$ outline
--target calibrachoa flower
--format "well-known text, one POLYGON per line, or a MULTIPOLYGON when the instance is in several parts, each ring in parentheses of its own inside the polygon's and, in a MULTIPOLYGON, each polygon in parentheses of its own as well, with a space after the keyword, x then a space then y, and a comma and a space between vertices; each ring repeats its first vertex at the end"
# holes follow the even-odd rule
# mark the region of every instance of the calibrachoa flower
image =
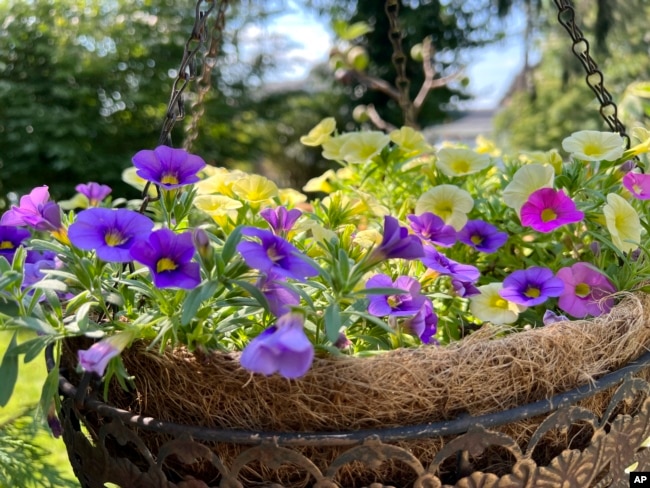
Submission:
POLYGON ((289 313, 279 318, 275 324, 264 331, 250 342, 242 352, 240 360, 241 366, 255 373, 270 375, 277 372, 282 376, 289 379, 294 379, 303 376, 309 369, 314 359, 314 348, 304 331, 304 319, 301 314, 289 313))
POLYGON ((340 148, 340 153, 341 159, 351 164, 361 164, 367 162, 380 153, 383 148, 390 142, 389 136, 379 131, 364 131, 355 133, 354 132, 352 137, 348 138, 340 148))
POLYGON ((463 283, 473 283, 477 281, 480 275, 480 271, 475 266, 459 263, 451 259, 438 251, 432 246, 428 245, 424 247, 424 257, 420 259, 427 267, 442 275, 450 276, 451 278, 463 283))
POLYGON ((500 231, 493 225, 487 222, 480 220, 469 220, 463 228, 458 232, 457 236, 459 241, 470 246, 478 251, 489 253, 495 253, 500 247, 504 245, 508 238, 508 234, 500 231))
POLYGON ((424 255, 422 243, 418 237, 414 235, 410 235, 407 228, 400 226, 398 220, 390 216, 384 216, 384 232, 383 239, 380 245, 372 251, 369 259, 370 263, 374 263, 393 258, 412 259, 418 258, 424 255))
POLYGON ((650 200, 650 175, 631 171, 624 176, 622 182, 626 189, 628 189, 635 198, 642 200, 650 200))
POLYGON ((86 184, 80 184, 75 187, 76 191, 87 197, 89 202, 89 206, 99 206, 97 205, 113 191, 109 186, 101 184, 94 182, 90 182, 86 184))
POLYGON ((258 280, 257 287, 263 294, 267 301, 272 314, 278 317, 290 312, 292 306, 296 306, 300 304, 300 296, 295 292, 282 284, 287 280, 281 276, 271 275, 272 276, 262 275, 258 280))
POLYGON ((542 188, 532 193, 529 197, 527 202, 521 208, 520 216, 522 225, 529 226, 538 231, 545 233, 550 232, 563 225, 581 221, 584 217, 584 213, 578 210, 574 202, 565 194, 563 190, 555 190, 551 188, 542 188))
POLYGON ((6 258, 9 263, 11 263, 13 259, 16 250, 25 240, 31 236, 29 231, 12 226, 0 225, 0 255, 6 258))
POLYGON ((438 159, 435 166, 442 171, 445 175, 452 177, 457 176, 463 176, 478 172, 486 168, 490 162, 490 158, 488 154, 479 154, 472 150, 464 148, 443 147, 438 152, 438 159))
POLYGON ((609 312, 614 304, 614 299, 610 297, 616 290, 609 278, 588 263, 578 262, 569 267, 564 267, 558 271, 557 277, 564 282, 565 288, 558 302, 558 306, 567 313, 577 318, 583 318, 589 315, 596 316, 609 312))
POLYGON ((236 196, 245 201, 251 203, 259 203, 264 202, 278 195, 278 190, 277 185, 267 178, 260 175, 245 175, 235 181, 232 185, 232 191, 236 196))
POLYGON ((477 287, 481 293, 470 298, 470 311, 477 319, 499 325, 506 324, 510 324, 516 321, 520 313, 524 311, 526 307, 507 300, 500 295, 502 287, 502 283, 490 283, 490 284, 477 287))
POLYGON ((300 280, 317 275, 318 271, 297 248, 284 239, 269 231, 252 227, 245 227, 242 231, 242 235, 258 238, 260 242, 249 241, 241 242, 237 245, 237 249, 249 267, 260 270, 268 275, 274 274, 282 277, 300 280))
POLYGON ((607 227, 611 235, 612 241, 615 246, 623 252, 629 252, 639 247, 641 236, 641 225, 639 216, 635 209, 622 197, 613 193, 607 195, 607 203, 603 208, 607 227))
POLYGON ((532 163, 525 165, 516 171, 511 182, 507 186, 504 190, 502 195, 503 201, 508 207, 512 208, 519 214, 521 208, 526 202, 531 194, 541 188, 552 188, 555 174, 554 170, 552 166, 532 163))
POLYGON ((468 192, 459 188, 455 185, 443 184, 430 189, 421 195, 416 204, 415 213, 419 215, 426 212, 431 212, 443 219, 445 223, 457 230, 462 229, 468 220, 467 213, 471 211, 474 205, 474 201, 468 192))
POLYGON ((438 318, 434 311, 430 300, 426 299, 418 312, 413 317, 402 322, 402 326, 409 329, 414 334, 418 336, 423 343, 428 344, 432 342, 433 337, 437 331, 438 318))
POLYGON ((551 310, 546 310, 543 316, 543 325, 550 325, 554 323, 564 322, 569 320, 565 315, 557 314, 551 310))
POLYGON ((151 233, 147 240, 141 240, 134 243, 129 250, 132 258, 148 267, 151 273, 155 286, 159 288, 174 288, 191 289, 196 287, 201 281, 199 264, 192 261, 195 251, 191 231, 178 234, 168 229, 160 229, 151 233))
POLYGON ((329 117, 322 120, 313 128, 310 131, 307 135, 300 138, 301 143, 308 146, 318 146, 327 140, 331 138, 331 135, 336 128, 336 122, 333 117, 329 117))
POLYGON ((504 279, 502 288, 499 293, 502 298, 519 305, 530 306, 534 306, 543 303, 550 297, 557 297, 564 291, 564 283, 561 279, 557 278, 551 270, 547 268, 534 266, 526 269, 514 271, 504 279))
POLYGON ((21 197, 19 206, 12 206, 11 209, 4 213, 0 219, 0 225, 13 226, 26 226, 43 231, 57 231, 61 229, 61 220, 59 207, 56 203, 49 200, 49 192, 47 186, 33 188, 29 195, 25 195, 21 197))
POLYGON ((199 182, 198 172, 207 165, 201 157, 191 154, 184 150, 161 145, 153 150, 142 150, 135 154, 132 159, 134 165, 137 169, 137 175, 168 190, 199 182))
POLYGON ((24 266, 22 287, 24 288, 32 285, 42 280, 45 276, 44 270, 61 268, 62 264, 53 251, 39 251, 31 250, 27 252, 24 266))
POLYGON ((562 143, 563 149, 571 154, 575 158, 585 161, 615 161, 623 156, 625 141, 622 136, 614 132, 605 132, 590 130, 584 130, 575 132, 569 137, 564 139, 562 143))
POLYGON ((87 350, 78 350, 79 365, 86 371, 93 372, 100 376, 104 375, 107 365, 111 359, 118 356, 133 339, 133 333, 124 331, 123 332, 107 337, 94 344, 87 350))
POLYGON ((481 293, 472 281, 465 281, 453 278, 452 277, 451 283, 454 290, 457 296, 467 298, 481 293))
POLYGON ((405 152, 409 156, 413 156, 424 153, 433 151, 433 147, 427 143, 423 134, 410 127, 404 126, 389 133, 390 140, 399 146, 401 150, 405 152))
POLYGON ((427 299, 420 292, 421 287, 419 282, 413 278, 408 276, 399 276, 394 283, 389 276, 382 274, 378 274, 369 279, 366 284, 366 289, 373 288, 392 288, 396 289, 394 294, 379 295, 373 294, 368 295, 369 302, 368 309, 369 313, 376 316, 399 316, 414 315, 419 312, 427 299))
POLYGON ((288 210, 284 207, 280 206, 275 208, 266 208, 260 211, 259 215, 267 221, 275 234, 283 234, 291 230, 293 226, 302 213, 299 209, 295 209, 288 210))
POLYGON ((408 215, 407 217, 411 223, 410 226, 414 233, 423 239, 439 246, 448 247, 454 244, 457 239, 457 234, 455 229, 451 225, 446 225, 440 217, 430 212, 426 212, 420 215, 408 215))
POLYGON ((133 210, 125 209, 90 208, 79 213, 75 221, 68 229, 68 236, 72 244, 81 249, 95 251, 98 258, 110 262, 131 262, 130 248, 137 241, 147 239, 154 225, 149 218, 133 210))

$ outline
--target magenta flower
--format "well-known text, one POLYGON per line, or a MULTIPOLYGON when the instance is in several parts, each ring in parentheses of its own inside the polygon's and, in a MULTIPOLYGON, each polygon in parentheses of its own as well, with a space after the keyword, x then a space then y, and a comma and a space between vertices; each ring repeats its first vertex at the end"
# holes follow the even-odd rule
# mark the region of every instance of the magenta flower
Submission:
POLYGON ((79 365, 86 371, 93 372, 100 376, 103 376, 109 361, 113 358, 119 355, 132 339, 133 335, 127 332, 122 332, 112 336, 108 337, 100 341, 95 343, 87 350, 78 350, 79 365))
POLYGON ((454 280, 467 283, 475 283, 478 279, 480 275, 480 271, 476 267, 460 263, 448 258, 443 254, 438 251, 432 246, 424 246, 424 252, 425 256, 421 260, 423 264, 442 275, 450 276, 454 280))
POLYGON ((99 258, 108 262, 126 262, 131 261, 130 248, 135 242, 146 239, 150 234, 154 224, 149 218, 135 211, 124 209, 89 208, 78 213, 76 220, 68 229, 68 237, 71 243, 82 250, 94 250, 99 258))
POLYGON ((419 312, 427 299, 420 292, 421 284, 416 280, 408 276, 399 276, 394 283, 389 276, 382 274, 378 274, 369 279, 366 284, 366 289, 375 288, 393 288, 396 290, 394 294, 378 295, 372 294, 368 295, 369 300, 368 311, 371 314, 377 316, 400 316, 413 315, 419 312))
POLYGON ((198 172, 207 165, 201 157, 191 154, 184 150, 161 145, 153 150, 142 150, 135 154, 132 159, 134 165, 137 169, 136 174, 142 178, 158 185, 168 190, 195 183, 199 181, 198 172))
POLYGON ((608 297, 616 291, 611 281, 602 273, 587 263, 579 262, 571 266, 560 269, 556 276, 563 281, 565 286, 563 294, 559 297, 558 306, 565 312, 577 318, 583 318, 588 315, 597 316, 609 312, 614 305, 614 298, 608 297))
POLYGON ((259 278, 257 283, 257 287, 263 294, 267 300, 271 312, 277 317, 287 314, 291 311, 291 307, 299 305, 300 301, 300 296, 295 292, 289 288, 283 285, 285 278, 273 275, 269 276, 264 275, 259 278))
POLYGON ((410 225, 414 233, 423 239, 439 246, 448 247, 454 244, 457 239, 457 235, 456 231, 452 226, 448 225, 438 216, 430 212, 426 212, 419 215, 407 215, 411 223, 410 225))
POLYGON ((419 258, 423 256, 423 247, 421 241, 417 236, 409 234, 408 228, 400 226, 398 220, 391 216, 385 216, 384 221, 384 233, 382 243, 372 251, 368 261, 372 264, 380 262, 386 259, 396 258, 411 259, 419 258))
POLYGON ((488 253, 492 253, 496 251, 505 244, 508 238, 508 234, 500 231, 493 225, 487 222, 479 220, 469 220, 463 228, 458 233, 458 240, 463 243, 481 252, 488 253))
POLYGON ((504 279, 502 288, 498 294, 503 298, 518 305, 531 306, 539 305, 544 302, 550 297, 555 297, 560 296, 564 289, 564 282, 560 279, 556 277, 550 269, 542 267, 533 266, 527 269, 514 271, 504 279))
POLYGON ((565 194, 563 190, 555 190, 551 188, 542 188, 532 193, 521 208, 520 215, 522 225, 529 226, 540 232, 547 233, 563 225, 581 221, 584 217, 584 213, 578 210, 574 202, 565 194))
POLYGON ((650 175, 641 173, 629 172, 623 177, 622 183, 631 193, 636 198, 642 200, 650 200, 650 175))
POLYGON ((268 275, 273 275, 300 280, 317 275, 318 271, 299 250, 287 241, 269 231, 252 227, 245 227, 242 231, 243 235, 259 238, 260 242, 246 241, 238 244, 237 249, 248 266, 259 270, 268 275))
POLYGON ((150 233, 147 240, 136 241, 130 248, 130 254, 132 258, 148 267, 153 278, 154 285, 159 288, 170 288, 193 289, 201 282, 199 263, 191 262, 195 252, 191 231, 178 234, 168 229, 160 229, 150 233))
POLYGON ((276 208, 266 208, 260 211, 259 213, 269 224, 274 233, 280 235, 289 231, 293 226, 302 213, 299 209, 295 209, 288 210, 284 207, 281 206, 276 208))
POLYGON ((411 332, 419 337, 422 342, 426 344, 430 343, 437 330, 438 318, 434 311, 430 300, 426 299, 417 314, 403 322, 401 326, 408 328, 411 332))
POLYGON ((25 195, 21 197, 19 206, 12 206, 11 209, 4 213, 0 219, 0 225, 13 226, 26 226, 43 231, 58 231, 61 227, 61 219, 59 206, 55 202, 49 201, 49 192, 47 186, 33 188, 29 195, 25 195))
POLYGON ((276 372, 285 378, 292 379, 302 377, 309 369, 314 359, 314 348, 304 331, 304 319, 302 315, 290 313, 284 315, 278 319, 275 325, 271 326, 250 342, 242 352, 240 360, 241 366, 250 371, 268 376, 276 372))
POLYGON ((16 249, 31 235, 29 231, 12 226, 0 225, 0 255, 6 258, 9 263, 12 263, 16 249))
POLYGON ((89 201, 89 205, 93 207, 98 205, 102 200, 112 192, 112 190, 109 186, 100 184, 95 182, 90 182, 85 184, 80 184, 75 187, 76 191, 87 197, 89 201))

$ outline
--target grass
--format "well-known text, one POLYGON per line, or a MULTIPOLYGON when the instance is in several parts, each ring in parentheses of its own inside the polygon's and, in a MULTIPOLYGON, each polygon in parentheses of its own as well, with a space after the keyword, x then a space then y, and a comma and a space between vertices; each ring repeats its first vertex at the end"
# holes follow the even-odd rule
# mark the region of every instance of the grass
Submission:
MULTIPOLYGON (((15 448, 23 450, 20 454, 27 456, 38 456, 38 464, 55 470, 56 484, 40 484, 34 486, 51 486, 55 488, 76 488, 80 486, 74 475, 68 459, 66 449, 62 439, 55 439, 47 428, 39 423, 21 421, 14 425, 15 429, 8 431, 7 439, 17 441, 15 448), (18 442, 18 439, 27 441, 26 445, 18 442), (35 448, 28 446, 33 443, 35 448)), ((17 382, 12 399, 6 407, 0 407, 0 427, 8 420, 20 415, 23 411, 30 411, 39 401, 41 388, 46 376, 45 360, 38 358, 27 365, 21 363, 17 382)), ((11 338, 10 333, 0 331, 0 359, 3 355, 11 338)), ((42 480, 44 473, 49 471, 42 469, 28 469, 24 471, 35 480, 42 480)), ((27 479, 24 486, 32 486, 27 479)), ((20 460, 20 455, 15 457, 20 460)))

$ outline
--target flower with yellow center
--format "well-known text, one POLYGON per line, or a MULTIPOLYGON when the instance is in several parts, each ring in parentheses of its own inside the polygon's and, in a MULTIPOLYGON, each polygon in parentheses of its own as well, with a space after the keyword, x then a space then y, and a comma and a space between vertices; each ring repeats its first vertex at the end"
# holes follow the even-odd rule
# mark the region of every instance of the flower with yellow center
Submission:
POLYGON ((466 214, 473 209, 474 202, 470 194, 454 185, 444 184, 430 189, 420 196, 416 203, 415 209, 415 213, 419 215, 426 212, 431 212, 443 219, 446 225, 450 225, 459 232, 464 227, 468 219, 466 214))
POLYGON ((607 203, 603 208, 607 227, 611 235, 612 241, 615 246, 623 252, 628 252, 636 249, 639 245, 641 237, 641 227, 639 215, 633 207, 622 197, 613 193, 607 195, 607 203))
POLYGON ((390 143, 390 137, 382 132, 378 131, 364 131, 348 134, 351 135, 340 148, 341 159, 351 164, 361 164, 367 162, 380 153, 382 149, 390 143))
POLYGON ((470 311, 477 319, 498 325, 511 324, 517 320, 519 313, 523 312, 527 307, 516 304, 501 297, 499 293, 503 286, 503 283, 490 283, 490 284, 477 287, 481 294, 470 297, 470 311))
POLYGON ((246 177, 248 173, 238 170, 229 170, 225 168, 214 168, 209 173, 208 177, 196 183, 195 186, 199 195, 208 194, 219 194, 231 197, 236 197, 232 190, 233 185, 240 179, 246 177))
POLYGON ((336 122, 333 117, 329 117, 322 120, 313 128, 310 131, 307 135, 300 138, 300 142, 304 145, 309 146, 317 146, 321 145, 326 141, 331 138, 331 135, 336 128, 336 122))
POLYGON ((278 196, 281 205, 293 208, 298 204, 303 203, 307 201, 307 196, 300 192, 292 188, 283 188, 278 190, 278 196))
POLYGON ((554 171, 552 166, 535 163, 521 166, 514 175, 512 180, 503 191, 503 201, 508 207, 512 208, 519 214, 522 206, 525 204, 531 194, 542 188, 553 188, 554 171))
POLYGON ((553 149, 548 151, 533 151, 520 155, 519 160, 525 163, 536 163, 544 165, 549 165, 553 168, 556 175, 558 175, 562 173, 563 162, 562 157, 556 149, 553 149))
POLYGON ((164 257, 159 260, 158 261, 156 265, 156 271, 159 273, 166 271, 169 271, 177 269, 178 265, 172 260, 168 258, 164 257))
POLYGON ((326 159, 338 161, 343 161, 343 154, 341 151, 341 149, 346 142, 355 136, 355 133, 345 133, 335 137, 331 137, 322 143, 322 156, 326 159))
POLYGON ((321 175, 317 177, 311 179, 303 186, 302 190, 306 192, 319 192, 330 193, 334 191, 334 187, 329 182, 336 179, 336 175, 334 171, 330 169, 326 171, 321 175))
POLYGON ((252 175, 247 175, 239 179, 233 184, 232 189, 233 193, 238 197, 250 203, 259 203, 270 199, 278 195, 278 189, 275 183, 263 176, 254 174, 252 175))
POLYGON ((575 158, 584 161, 615 161, 623 156, 625 145, 625 141, 623 137, 617 133, 611 132, 605 132, 590 130, 582 130, 574 133, 563 140, 562 145, 563 149, 568 152, 575 158))
POLYGON ((389 135, 390 140, 397 145, 409 156, 414 156, 433 151, 433 147, 429 144, 426 141, 423 134, 410 127, 404 126, 397 130, 392 131, 389 135))
POLYGON ((193 202, 194 206, 208 214, 215 222, 223 228, 229 228, 229 220, 237 220, 237 210, 243 206, 241 202, 232 198, 222 195, 197 195, 193 202))
POLYGON ((479 154, 472 150, 464 148, 444 147, 438 151, 438 159, 436 165, 444 174, 450 177, 463 176, 478 172, 482 170, 488 166, 490 162, 490 156, 486 154, 479 154))
POLYGON ((378 230, 374 229, 367 229, 358 232, 353 236, 352 242, 357 245, 366 250, 374 247, 380 245, 383 239, 383 235, 378 230))

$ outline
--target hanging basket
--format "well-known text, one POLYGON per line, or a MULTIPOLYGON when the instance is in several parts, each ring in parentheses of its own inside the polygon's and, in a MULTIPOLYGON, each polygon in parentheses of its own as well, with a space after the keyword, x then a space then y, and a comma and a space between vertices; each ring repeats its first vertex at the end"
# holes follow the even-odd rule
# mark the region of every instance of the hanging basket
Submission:
MULTIPOLYGON (((75 387, 80 378, 62 375, 64 437, 75 472, 86 488, 112 482, 122 486, 169 487, 312 486, 415 486, 420 487, 469 486, 627 486, 626 469, 650 470, 650 454, 644 443, 650 437, 649 354, 645 352, 650 342, 650 297, 642 295, 628 297, 607 316, 588 321, 565 322, 502 337, 500 329, 484 330, 451 347, 393 351, 374 358, 319 359, 305 378, 290 381, 279 377, 252 377, 239 366, 236 355, 195 355, 179 349, 162 356, 141 346, 125 353, 124 362, 137 387, 129 393, 112 384, 107 404, 100 400, 101 387, 75 387)), ((66 354, 72 367, 74 346, 66 354)))

